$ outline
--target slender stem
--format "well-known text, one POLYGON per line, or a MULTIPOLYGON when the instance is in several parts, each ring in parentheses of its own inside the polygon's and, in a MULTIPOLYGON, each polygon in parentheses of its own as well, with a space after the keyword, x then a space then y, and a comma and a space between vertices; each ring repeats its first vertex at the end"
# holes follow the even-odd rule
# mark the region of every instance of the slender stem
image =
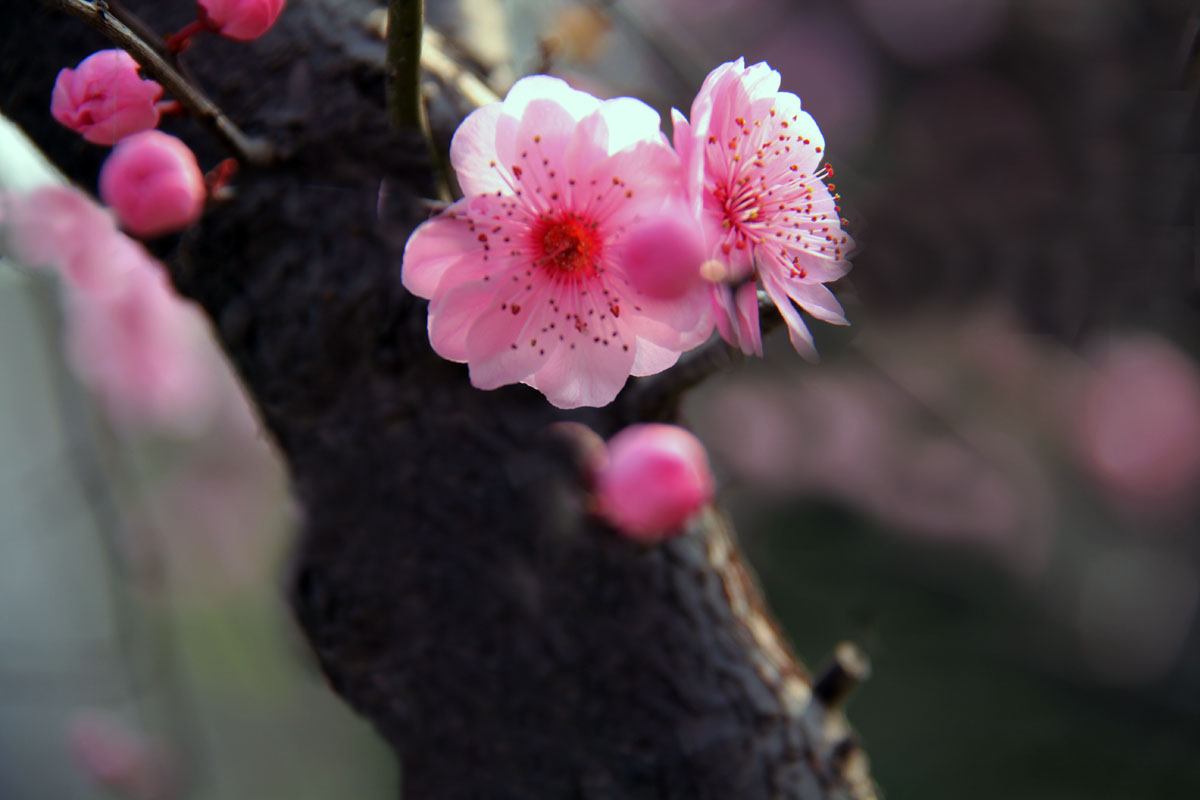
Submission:
POLYGON ((48 5, 79 18, 98 30, 120 47, 130 53, 150 77, 157 81, 187 109, 193 117, 240 160, 247 165, 265 166, 275 158, 274 148, 266 141, 249 137, 242 131, 210 100, 163 58, 153 46, 135 33, 108 10, 105 3, 92 0, 42 0, 48 5))
POLYGON ((388 78, 387 99, 390 121, 396 130, 417 129, 424 131, 429 128, 421 96, 420 81, 421 38, 424 14, 424 0, 388 0, 387 45, 388 78))
POLYGON ((435 173, 439 198, 446 201, 451 201, 448 167, 434 143, 421 91, 421 57, 424 22, 424 0, 387 0, 387 106, 392 127, 399 134, 419 134, 426 144, 435 173))

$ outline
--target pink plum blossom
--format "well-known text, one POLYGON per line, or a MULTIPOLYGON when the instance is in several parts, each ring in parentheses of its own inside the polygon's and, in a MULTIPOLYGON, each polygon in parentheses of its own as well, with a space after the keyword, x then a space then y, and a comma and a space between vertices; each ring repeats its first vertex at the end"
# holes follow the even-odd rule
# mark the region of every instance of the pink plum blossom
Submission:
POLYGON ((680 164, 660 130, 658 113, 637 99, 623 98, 602 101, 549 76, 531 76, 515 83, 504 101, 475 110, 459 127, 451 145, 451 159, 466 196, 418 228, 406 244, 401 280, 412 293, 430 299, 428 326, 432 347, 444 358, 469 364, 471 383, 486 390, 521 381, 537 389, 558 407, 599 406, 612 401, 628 377, 654 374, 674 364, 682 351, 704 342, 714 326, 704 282, 678 297, 659 297, 640 291, 630 275, 631 265, 621 258, 620 243, 630 228, 679 198, 680 164))
POLYGON ((778 91, 781 77, 764 62, 747 68, 742 59, 721 65, 710 73, 693 103, 690 122, 674 110, 674 143, 684 165, 686 186, 693 213, 705 221, 709 234, 708 257, 723 267, 717 271, 726 281, 712 288, 719 329, 724 338, 747 353, 761 353, 761 333, 752 284, 742 282, 756 279, 784 317, 792 344, 801 355, 816 359, 812 337, 795 306, 828 323, 846 324, 840 304, 824 284, 841 277, 850 269, 846 257, 852 245, 841 227, 834 195, 824 181, 830 171, 819 167, 824 148, 823 136, 795 94, 778 91))
POLYGON ((285 0, 197 0, 202 14, 202 19, 207 18, 209 28, 228 38, 241 41, 253 40, 261 36, 272 27, 285 5, 285 0))
POLYGON ((607 463, 597 477, 597 499, 601 513, 621 532, 630 538, 647 542, 660 541, 679 533, 687 519, 713 500, 714 483, 704 446, 694 435, 679 426, 653 423, 631 426, 621 431, 609 441, 607 463))
POLYGON ((102 295, 68 295, 66 340, 69 360, 84 384, 99 396, 113 416, 125 422, 186 432, 199 429, 206 420, 214 401, 213 364, 205 339, 205 325, 198 309, 175 293, 163 268, 139 247, 143 262, 129 272, 118 290, 102 295))
POLYGON ((100 194, 105 203, 112 207, 124 228, 137 236, 150 237, 180 230, 197 221, 202 214, 206 196, 204 178, 194 154, 181 140, 159 131, 145 131, 120 141, 102 165, 99 182, 100 194))
POLYGON ((127 135, 156 127, 159 120, 158 102, 164 91, 156 81, 139 78, 137 62, 124 50, 110 49, 96 52, 84 59, 74 70, 65 68, 59 72, 52 93, 51 114, 58 122, 82 135, 87 141, 102 145, 111 145, 127 135))
POLYGON ((9 249, 13 256, 26 267, 57 271, 73 290, 88 293, 106 292, 118 285, 125 274, 144 260, 140 246, 118 231, 112 215, 81 192, 68 186, 46 185, 27 194, 9 198, 6 203, 8 211, 4 227, 9 249))

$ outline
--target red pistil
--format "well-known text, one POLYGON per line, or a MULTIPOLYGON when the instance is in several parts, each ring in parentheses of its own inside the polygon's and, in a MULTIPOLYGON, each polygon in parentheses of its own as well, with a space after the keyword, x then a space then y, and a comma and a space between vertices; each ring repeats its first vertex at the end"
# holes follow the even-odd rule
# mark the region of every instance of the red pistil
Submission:
POLYGON ((537 262, 556 274, 589 276, 595 274, 597 262, 600 255, 601 245, 594 229, 574 214, 568 213, 556 219, 546 219, 535 235, 535 244, 541 248, 543 256, 537 262))

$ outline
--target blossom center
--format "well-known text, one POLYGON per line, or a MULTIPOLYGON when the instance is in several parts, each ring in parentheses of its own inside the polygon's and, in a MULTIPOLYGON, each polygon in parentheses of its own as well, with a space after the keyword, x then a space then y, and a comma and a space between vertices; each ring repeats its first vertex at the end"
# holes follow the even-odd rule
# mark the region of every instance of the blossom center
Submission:
POLYGON ((595 224, 586 222, 576 214, 568 212, 558 217, 544 218, 541 225, 535 231, 535 244, 542 251, 538 263, 553 274, 564 276, 568 275, 589 276, 596 274, 601 247, 595 224))
POLYGON ((726 233, 726 249, 731 243, 739 249, 761 241, 761 236, 756 233, 755 228, 766 222, 765 206, 762 196, 744 181, 742 186, 736 187, 731 191, 724 186, 717 186, 714 192, 715 199, 720 203, 723 214, 722 226, 726 233))

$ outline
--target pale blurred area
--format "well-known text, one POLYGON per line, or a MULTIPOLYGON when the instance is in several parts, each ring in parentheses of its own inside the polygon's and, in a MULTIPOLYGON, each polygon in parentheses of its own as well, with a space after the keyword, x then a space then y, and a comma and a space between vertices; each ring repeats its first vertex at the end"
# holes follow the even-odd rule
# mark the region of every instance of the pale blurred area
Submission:
MULTIPOLYGON (((814 665, 842 639, 856 639, 871 655, 875 671, 849 708, 886 796, 986 800, 1188 800, 1200 796, 1200 286, 1196 247, 1197 69, 1183 41, 1189 5, 1181 0, 712 0, 597 1, 428 0, 428 13, 454 53, 501 92, 524 73, 549 70, 598 95, 637 94, 663 112, 687 109, 706 72, 725 59, 769 60, 823 128, 850 232, 862 246, 845 293, 850 329, 813 325, 823 363, 802 364, 779 334, 768 338, 767 359, 740 364, 693 393, 684 411, 717 462, 726 502, 795 648, 814 665)), ((324 687, 288 620, 281 589, 294 518, 281 472, 248 410, 233 403, 200 431, 164 436, 115 428, 64 369, 55 288, 43 278, 0 270, 0 798, 368 798, 393 796, 394 772, 376 739, 324 687)), ((430 80, 434 121, 445 130, 467 110, 430 80)))
MULTIPOLYGON (((27 271, 0 258, 0 610, 0 799, 25 800, 120 797, 141 800, 181 798, 266 798, 391 797, 396 773, 390 757, 364 724, 329 692, 290 620, 283 598, 286 550, 296 522, 280 464, 212 340, 205 342, 206 382, 218 399, 204 418, 169 428, 103 407, 91 398, 64 360, 62 287, 48 273, 27 271)), ((31 155, 11 125, 0 116, 0 191, 21 192, 58 179, 31 155)))

